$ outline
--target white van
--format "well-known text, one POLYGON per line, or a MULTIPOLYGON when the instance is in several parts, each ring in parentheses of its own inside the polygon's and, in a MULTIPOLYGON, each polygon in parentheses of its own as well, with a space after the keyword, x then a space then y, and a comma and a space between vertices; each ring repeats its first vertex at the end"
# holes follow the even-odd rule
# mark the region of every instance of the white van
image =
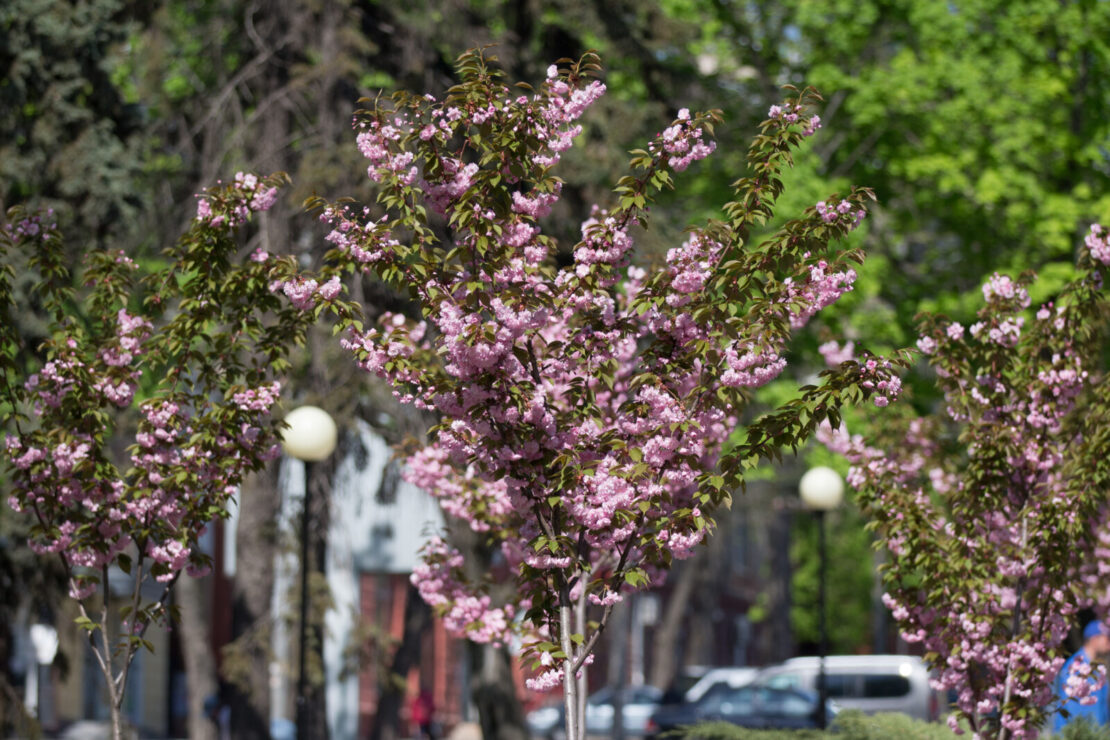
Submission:
MULTIPOLYGON (((941 710, 939 694, 930 687, 928 669, 923 660, 917 656, 895 655, 834 655, 825 658, 825 669, 828 695, 841 709, 857 709, 866 713, 899 712, 927 721, 938 720, 941 710)), ((799 688, 817 691, 818 657, 799 657, 763 669, 752 683, 775 688, 799 688)))

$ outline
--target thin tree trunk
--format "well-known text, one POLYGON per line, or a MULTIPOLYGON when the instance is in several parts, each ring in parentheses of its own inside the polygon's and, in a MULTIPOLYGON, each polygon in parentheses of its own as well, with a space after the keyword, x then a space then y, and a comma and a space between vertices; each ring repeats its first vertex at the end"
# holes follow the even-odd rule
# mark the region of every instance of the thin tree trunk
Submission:
MULTIPOLYGON (((560 630, 560 643, 568 668, 564 670, 563 682, 564 686, 564 709, 566 740, 582 740, 584 733, 580 727, 578 705, 579 707, 578 684, 573 673, 568 666, 573 662, 574 646, 571 636, 573 632, 572 620, 573 622, 572 606, 569 602, 569 595, 564 595, 563 599, 564 603, 559 606, 560 630)), ((568 588, 564 586, 564 591, 570 592, 568 588)))
MULTIPOLYGON (((577 685, 576 695, 577 699, 577 722, 580 735, 579 740, 585 739, 586 733, 586 710, 587 691, 586 668, 584 664, 574 678, 577 685)), ((584 636, 587 631, 587 592, 583 588, 575 605, 575 633, 584 636)), ((581 647, 578 652, 583 652, 581 647)))
POLYGON ((109 688, 109 694, 110 720, 112 728, 112 736, 113 740, 123 740, 122 725, 122 718, 119 706, 114 696, 114 692, 109 688))
MULTIPOLYGON (((94 640, 95 632, 90 634, 90 645, 93 649, 105 680, 112 735, 113 740, 123 740, 121 706, 122 698, 120 685, 116 683, 114 674, 113 647, 116 635, 111 634, 111 625, 109 619, 109 606, 110 592, 107 563, 101 569, 101 609, 99 617, 100 628, 99 632, 101 645, 98 650, 94 640)), ((82 608, 82 617, 86 615, 82 608)))
POLYGON ((206 601, 203 594, 204 586, 210 583, 210 578, 198 579, 186 576, 177 581, 177 602, 181 610, 181 644, 186 672, 186 684, 188 715, 188 735, 191 740, 217 740, 216 724, 205 713, 205 703, 207 699, 218 695, 218 683, 216 663, 210 647, 209 612, 205 607, 206 601))

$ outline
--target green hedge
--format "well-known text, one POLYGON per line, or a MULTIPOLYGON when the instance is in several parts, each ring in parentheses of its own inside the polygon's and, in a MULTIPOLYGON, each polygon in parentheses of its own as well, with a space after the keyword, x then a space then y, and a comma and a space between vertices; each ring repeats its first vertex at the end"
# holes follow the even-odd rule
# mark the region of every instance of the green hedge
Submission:
POLYGON ((1104 726, 1096 726, 1090 723, 1085 718, 1081 718, 1068 724, 1061 733, 1052 735, 1053 740, 1110 740, 1110 727, 1104 726))
MULTIPOLYGON (((839 714, 832 729, 840 740, 927 740, 954 740, 957 736, 943 723, 929 723, 896 713, 867 715, 852 709, 839 714)), ((743 728, 726 722, 707 722, 685 728, 680 728, 664 734, 664 740, 792 740, 814 740, 827 736, 818 730, 759 730, 743 728)), ((1062 732, 1051 736, 1053 740, 1110 740, 1110 727, 1096 727, 1082 720, 1067 725, 1062 732)))
MULTIPOLYGON (((832 729, 841 740, 889 740, 894 737, 900 740, 952 740, 956 737, 945 724, 924 722, 902 714, 893 713, 866 715, 858 711, 848 710, 838 715, 832 729)), ((757 730, 744 728, 725 722, 708 722, 670 732, 671 740, 683 737, 694 740, 808 740, 826 737, 825 733, 815 730, 757 730)), ((1069 740, 1089 740, 1085 737, 1069 740)))

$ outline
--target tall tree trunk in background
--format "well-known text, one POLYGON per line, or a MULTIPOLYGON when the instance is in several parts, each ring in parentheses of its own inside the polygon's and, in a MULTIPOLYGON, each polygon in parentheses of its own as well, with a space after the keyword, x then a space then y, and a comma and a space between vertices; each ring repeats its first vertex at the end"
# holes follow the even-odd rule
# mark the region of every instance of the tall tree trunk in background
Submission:
POLYGON ((694 588, 691 599, 687 604, 687 636, 684 655, 686 662, 696 665, 716 665, 716 619, 720 609, 719 600, 724 594, 717 580, 717 571, 719 565, 715 556, 720 538, 714 536, 701 546, 705 556, 701 563, 702 567, 695 569, 694 588))
POLYGON ((276 513, 280 505, 277 476, 277 463, 246 479, 240 494, 235 578, 232 587, 232 637, 235 642, 238 680, 230 682, 230 692, 232 736, 237 740, 268 740, 270 708, 270 622, 279 615, 271 615, 271 597, 274 581, 274 562, 277 530, 276 513))
POLYGON ((727 609, 730 599, 739 600, 743 596, 734 592, 733 576, 736 564, 730 562, 735 510, 724 510, 719 513, 716 532, 687 560, 679 564, 667 577, 672 588, 655 634, 652 649, 652 663, 649 683, 664 690, 672 686, 681 668, 690 663, 717 665, 732 658, 715 654, 718 614, 727 609), (689 639, 680 645, 684 625, 689 639))
POLYGON ((506 648, 466 641, 465 645, 470 666, 470 694, 479 714, 483 740, 529 740, 529 733, 525 724, 523 711, 515 691, 510 658, 506 648))
POLYGON ((370 740, 397 740, 400 736, 400 712, 405 696, 405 680, 411 668, 420 665, 423 636, 433 625, 431 609, 421 597, 415 586, 410 584, 406 593, 402 639, 395 653, 388 671, 379 681, 379 700, 370 733, 370 740))
POLYGON ((780 662, 794 655, 793 632, 791 626, 791 585, 790 536, 792 520, 792 513, 788 508, 782 507, 771 512, 771 578, 768 585, 770 622, 768 631, 769 639, 763 662, 770 663, 780 662))
POLYGON ((217 726, 205 712, 205 703, 209 698, 218 696, 218 681, 215 658, 212 654, 208 615, 210 599, 205 596, 205 591, 211 587, 211 577, 199 579, 186 576, 179 579, 176 586, 176 602, 181 610, 181 644, 186 672, 188 716, 188 733, 190 740, 217 740, 217 726))
POLYGON ((679 665, 681 649, 679 638, 683 622, 689 608, 690 602, 698 577, 698 572, 704 565, 707 555, 706 550, 702 548, 696 551, 693 557, 682 563, 669 574, 668 579, 673 586, 666 603, 660 623, 655 632, 652 650, 652 662, 649 683, 661 689, 667 689, 675 678, 679 665))

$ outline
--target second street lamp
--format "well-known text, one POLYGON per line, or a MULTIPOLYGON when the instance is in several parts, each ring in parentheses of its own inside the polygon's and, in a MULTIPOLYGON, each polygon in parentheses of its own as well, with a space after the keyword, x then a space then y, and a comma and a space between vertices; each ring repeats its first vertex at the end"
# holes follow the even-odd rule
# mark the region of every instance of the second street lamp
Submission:
POLYGON ((302 406, 290 412, 284 419, 288 427, 283 434, 282 443, 285 453, 304 462, 304 489, 301 528, 301 563, 299 645, 299 668, 296 697, 296 718, 297 740, 307 740, 310 726, 315 726, 308 701, 306 671, 307 633, 309 593, 308 589, 310 522, 311 507, 310 486, 312 463, 324 460, 331 455, 337 444, 337 428, 332 418, 323 410, 314 406, 302 406))
POLYGON ((843 500, 844 488, 843 480, 837 472, 825 466, 819 466, 811 469, 804 474, 799 483, 799 492, 804 506, 815 512, 818 524, 819 550, 819 593, 818 597, 819 623, 819 656, 817 725, 819 729, 826 729, 827 721, 826 705, 828 698, 827 678, 825 668, 825 660, 828 650, 827 642, 826 605, 827 556, 826 549, 825 515, 827 511, 837 508, 843 500))

